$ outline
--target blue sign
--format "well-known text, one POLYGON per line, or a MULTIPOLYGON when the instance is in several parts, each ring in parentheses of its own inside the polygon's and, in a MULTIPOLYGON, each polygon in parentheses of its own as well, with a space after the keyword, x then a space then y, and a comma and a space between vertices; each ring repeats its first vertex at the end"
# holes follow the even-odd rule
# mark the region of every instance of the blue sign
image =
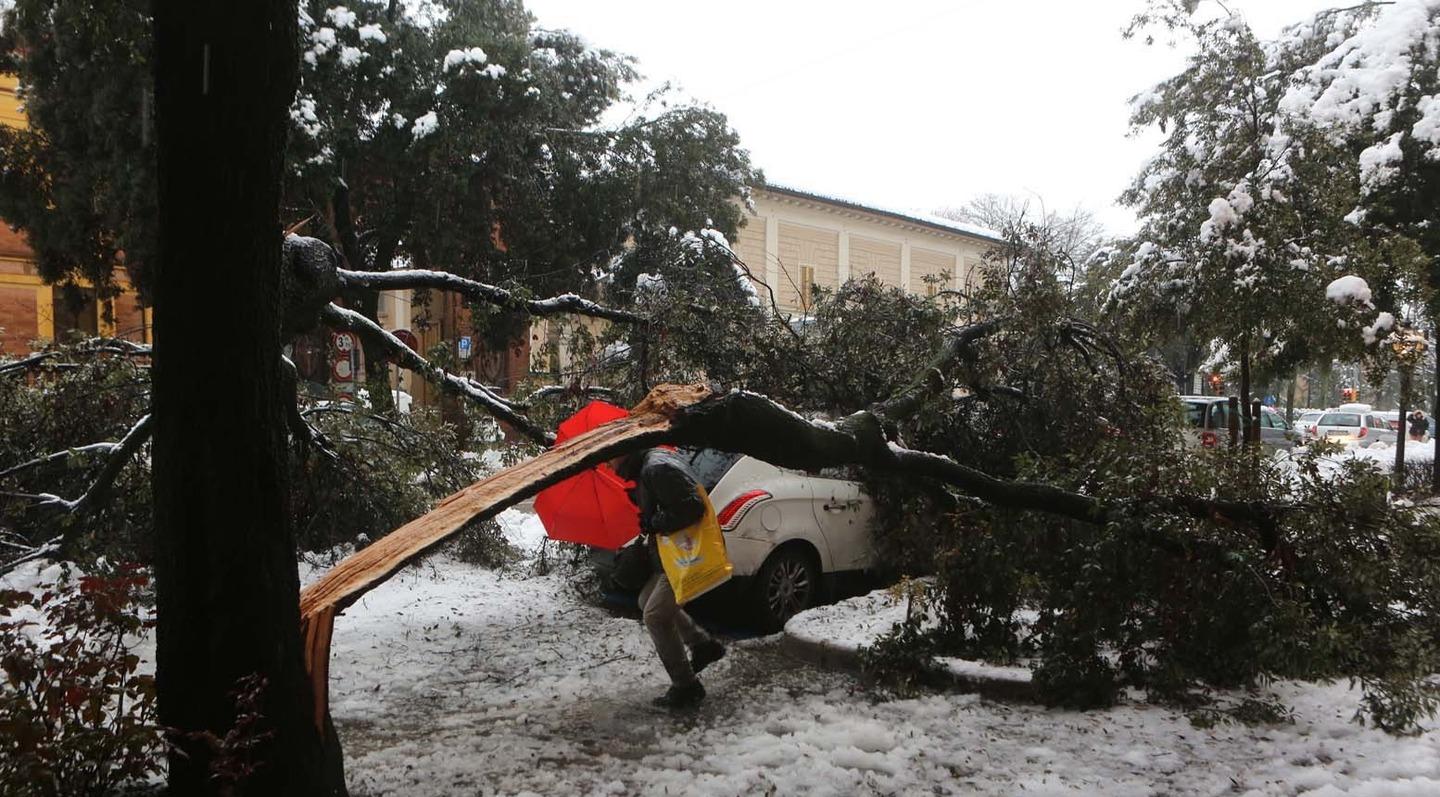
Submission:
POLYGON ((1273 407, 1277 405, 1278 401, 1277 397, 1273 395, 1267 395, 1264 400, 1265 405, 1269 407, 1273 407))
POLYGON ((471 336, 463 336, 458 339, 458 354, 461 359, 469 359, 471 352, 471 336))

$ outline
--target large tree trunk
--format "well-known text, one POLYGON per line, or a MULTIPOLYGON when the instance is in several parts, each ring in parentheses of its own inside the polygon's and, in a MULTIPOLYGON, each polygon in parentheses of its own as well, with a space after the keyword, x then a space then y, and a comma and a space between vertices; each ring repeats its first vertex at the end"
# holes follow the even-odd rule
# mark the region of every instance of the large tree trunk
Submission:
POLYGON ((319 795, 344 793, 337 747, 313 723, 298 630, 298 579, 283 474, 286 452, 280 371, 281 247, 279 204, 288 110, 297 82, 297 20, 294 2, 266 0, 240 4, 198 0, 163 0, 155 6, 156 116, 158 143, 159 255, 153 388, 153 482, 157 541, 155 567, 158 607, 157 681, 161 722, 176 731, 177 752, 170 759, 170 785, 175 794, 217 793, 319 795), (212 751, 196 734, 223 736, 235 725, 233 690, 239 680, 254 673, 264 678, 262 730, 271 734, 254 753, 260 769, 233 788, 211 777, 212 751))

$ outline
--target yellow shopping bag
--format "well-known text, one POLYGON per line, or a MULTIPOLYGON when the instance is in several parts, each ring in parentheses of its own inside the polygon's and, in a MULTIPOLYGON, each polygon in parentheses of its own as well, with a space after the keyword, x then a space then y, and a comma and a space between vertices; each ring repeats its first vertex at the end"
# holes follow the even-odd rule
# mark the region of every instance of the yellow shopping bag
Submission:
POLYGON ((682 605, 719 586, 731 578, 733 568, 726 553, 724 540, 714 509, 704 488, 696 486, 705 507, 705 514, 692 525, 668 535, 655 535, 660 561, 673 590, 677 604, 682 605))

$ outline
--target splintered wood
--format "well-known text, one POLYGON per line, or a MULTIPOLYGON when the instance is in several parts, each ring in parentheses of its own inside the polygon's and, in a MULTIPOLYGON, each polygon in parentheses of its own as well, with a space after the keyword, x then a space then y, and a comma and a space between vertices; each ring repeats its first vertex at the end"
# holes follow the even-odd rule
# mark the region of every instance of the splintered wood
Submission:
POLYGON ((322 733, 328 709, 328 666, 334 617, 369 591, 473 521, 488 519, 550 486, 621 453, 635 450, 642 439, 652 444, 662 441, 676 412, 711 395, 703 386, 662 385, 655 388, 626 418, 610 422, 517 465, 494 474, 442 500, 434 509, 345 559, 300 593, 300 613, 305 663, 313 687, 315 720, 322 733))

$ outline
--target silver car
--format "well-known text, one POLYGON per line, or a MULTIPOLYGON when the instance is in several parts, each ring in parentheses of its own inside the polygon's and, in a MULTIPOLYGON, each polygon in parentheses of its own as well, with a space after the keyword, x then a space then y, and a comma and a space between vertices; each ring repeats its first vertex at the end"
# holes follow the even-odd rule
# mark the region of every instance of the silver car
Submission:
POLYGON ((1326 412, 1316 423, 1316 437, 1349 446, 1368 448, 1377 443, 1394 444, 1397 438, 1397 432, 1391 429, 1385 418, 1379 413, 1372 411, 1369 405, 1344 405, 1326 412))
MULTIPOLYGON (((1189 443, 1205 447, 1215 447, 1229 441, 1229 403, 1227 397, 1209 396, 1180 396, 1181 401, 1185 404, 1189 443)), ((1276 450, 1293 448, 1297 437, 1280 414, 1271 408, 1261 406, 1261 442, 1263 446, 1276 450)), ((1243 440, 1243 428, 1241 434, 1243 440)))

